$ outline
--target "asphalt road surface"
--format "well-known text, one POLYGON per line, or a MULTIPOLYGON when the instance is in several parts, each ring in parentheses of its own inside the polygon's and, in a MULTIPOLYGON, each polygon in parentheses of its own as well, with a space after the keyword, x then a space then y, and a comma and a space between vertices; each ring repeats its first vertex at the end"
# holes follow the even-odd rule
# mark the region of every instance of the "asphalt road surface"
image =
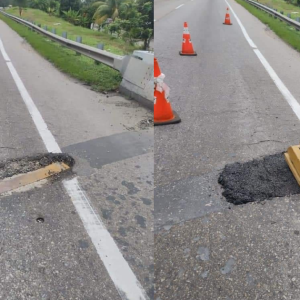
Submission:
MULTIPOLYGON (((105 228, 98 221, 94 224, 101 234, 107 229, 118 249, 106 249, 108 254, 105 259, 119 251, 122 258, 134 275, 140 284, 137 288, 147 293, 143 298, 130 295, 116 289, 120 282, 128 282, 126 276, 128 272, 119 265, 112 264, 107 268, 99 254, 106 245, 97 243, 97 251, 86 229, 87 220, 84 227, 79 211, 75 207, 61 180, 48 181, 24 191, 0 196, 0 252, 0 299, 10 300, 23 299, 78 299, 82 300, 153 299, 153 129, 140 127, 140 122, 151 118, 151 113, 137 104, 125 99, 119 95, 105 95, 97 93, 61 73, 39 55, 20 37, 0 20, 0 38, 15 69, 49 129, 62 151, 72 155, 76 162, 72 174, 66 179, 71 180, 76 176, 80 186, 90 200, 96 214, 100 216, 105 228), (36 222, 37 218, 45 218, 43 223, 36 222), (118 273, 118 284, 112 275, 118 273)), ((10 63, 3 53, 3 48, 0 58, 0 164, 8 159, 24 157, 48 152, 38 130, 39 124, 35 124, 26 106, 8 67, 10 63)), ((94 212, 87 206, 83 211, 83 216, 94 212)), ((91 233, 94 239, 98 234, 97 230, 91 233)))
POLYGON ((300 101, 300 87, 298 81, 300 74, 300 55, 283 42, 268 28, 233 0, 228 2, 256 46, 251 48, 231 10, 232 27, 223 25, 227 4, 224 0, 176 0, 172 1, 158 0, 155 4, 155 54, 162 72, 166 75, 165 82, 170 88, 170 102, 183 121, 179 124, 157 127, 155 131, 155 254, 156 300, 218 300, 264 300, 299 299, 300 283, 299 262, 300 196, 296 194, 256 203, 237 206, 228 203, 222 195, 222 189, 218 182, 219 176, 226 164, 241 163, 285 151, 289 146, 299 144, 300 134, 299 120, 255 53, 259 50, 296 100, 300 101), (194 48, 199 56, 187 57, 178 56, 181 48, 183 24, 187 21, 194 48))

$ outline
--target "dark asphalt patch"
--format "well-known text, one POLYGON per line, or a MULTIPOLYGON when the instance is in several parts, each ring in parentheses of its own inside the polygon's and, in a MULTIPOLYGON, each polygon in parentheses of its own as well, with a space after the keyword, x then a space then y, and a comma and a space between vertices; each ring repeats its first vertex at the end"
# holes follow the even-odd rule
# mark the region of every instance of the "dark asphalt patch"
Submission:
POLYGON ((300 193, 300 188, 298 184, 284 159, 283 153, 278 153, 278 154, 267 156, 259 160, 254 160, 244 163, 235 163, 230 165, 226 165, 219 177, 218 183, 222 185, 224 191, 223 194, 227 201, 236 205, 244 204, 250 202, 260 201, 277 197, 282 197, 300 193))
POLYGON ((11 177, 15 175, 22 174, 34 171, 47 166, 53 163, 58 162, 62 162, 67 164, 71 169, 75 163, 74 159, 70 155, 66 154, 58 154, 48 153, 46 154, 40 154, 33 156, 26 157, 17 159, 7 160, 0 163, 0 179, 11 177))
POLYGON ((144 154, 150 152, 153 146, 153 134, 146 132, 124 132, 91 140, 68 146, 63 148, 64 152, 87 160, 92 168, 100 168, 105 165, 144 154))

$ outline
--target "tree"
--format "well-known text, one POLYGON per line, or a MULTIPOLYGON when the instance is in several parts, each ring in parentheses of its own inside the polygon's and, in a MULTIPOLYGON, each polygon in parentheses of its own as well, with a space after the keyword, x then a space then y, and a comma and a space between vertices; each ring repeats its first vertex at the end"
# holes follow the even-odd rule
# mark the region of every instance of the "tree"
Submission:
POLYGON ((63 11, 64 17, 67 21, 73 24, 78 25, 79 19, 79 12, 77 11, 75 11, 71 9, 67 10, 69 11, 63 11))
POLYGON ((144 42, 144 48, 145 50, 149 48, 149 45, 154 33, 154 4, 153 0, 138 0, 138 9, 141 14, 141 25, 142 31, 141 35, 144 42))
POLYGON ((47 11, 48 7, 49 7, 49 3, 48 0, 30 0, 29 5, 30 8, 41 9, 39 10, 47 11))
POLYGON ((93 24, 93 17, 97 8, 97 7, 94 6, 85 2, 84 6, 80 9, 80 14, 85 17, 87 18, 88 24, 87 22, 86 27, 90 28, 91 24, 92 22, 93 24))
POLYGON ((60 13, 62 16, 64 11, 69 11, 70 9, 75 11, 79 11, 80 5, 80 4, 79 0, 60 0, 60 13))
POLYGON ((0 7, 7 7, 9 4, 9 0, 0 0, 0 7))
POLYGON ((22 16, 23 8, 26 7, 27 3, 27 1, 25 0, 14 0, 14 5, 19 7, 19 13, 20 17, 22 16))
POLYGON ((95 21, 95 23, 100 24, 102 24, 107 18, 111 18, 114 20, 119 16, 119 12, 120 0, 106 0, 105 2, 101 1, 96 2, 92 5, 95 7, 97 7, 93 17, 95 21))
POLYGON ((120 16, 121 20, 119 20, 120 26, 126 33, 122 36, 132 42, 135 40, 142 40, 144 43, 144 50, 149 49, 150 42, 153 37, 153 31, 154 33, 153 26, 153 1, 141 0, 136 1, 138 2, 133 2, 133 5, 128 5, 122 4, 120 8, 120 16))

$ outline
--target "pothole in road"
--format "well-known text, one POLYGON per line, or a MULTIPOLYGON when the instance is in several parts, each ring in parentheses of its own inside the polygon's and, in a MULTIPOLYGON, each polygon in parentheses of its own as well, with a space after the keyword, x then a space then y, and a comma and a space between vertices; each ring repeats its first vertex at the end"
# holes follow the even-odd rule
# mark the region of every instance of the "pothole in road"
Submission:
POLYGON ((57 176, 61 175, 61 173, 71 169, 74 164, 74 159, 70 156, 66 154, 51 154, 41 154, 34 156, 17 159, 10 160, 0 163, 0 194, 1 194, 13 191, 23 187, 29 186, 37 182, 40 182, 50 177, 57 176))
POLYGON ((244 163, 235 163, 230 165, 226 165, 219 177, 218 183, 223 186, 223 195, 227 201, 236 205, 245 204, 249 202, 261 201, 278 197, 289 196, 295 194, 300 194, 300 188, 285 160, 283 152, 278 154, 267 156, 261 159, 254 160, 244 163))
POLYGON ((8 160, 0 163, 0 180, 6 178, 11 177, 15 175, 22 174, 37 170, 41 168, 45 167, 53 163, 60 162, 64 163, 70 167, 74 167, 73 166, 75 162, 73 158, 67 154, 56 154, 49 153, 45 154, 41 154, 33 156, 17 159, 8 160))

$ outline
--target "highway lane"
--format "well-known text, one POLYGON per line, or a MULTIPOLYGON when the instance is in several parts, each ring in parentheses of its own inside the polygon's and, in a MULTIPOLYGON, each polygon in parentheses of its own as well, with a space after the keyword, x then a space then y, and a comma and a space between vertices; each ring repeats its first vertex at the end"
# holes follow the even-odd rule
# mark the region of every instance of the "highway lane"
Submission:
MULTIPOLYGON (((288 146, 298 144, 300 124, 298 119, 246 40, 239 25, 231 12, 232 26, 223 26, 227 4, 224 0, 203 1, 196 0, 185 2, 158 1, 155 10, 155 53, 161 69, 166 76, 165 81, 171 89, 170 99, 173 109, 178 111, 183 123, 155 128, 155 225, 157 230, 155 247, 157 287, 157 298, 162 300, 171 299, 280 299, 296 299, 299 289, 292 283, 299 281, 298 270, 299 258, 296 250, 299 245, 297 236, 299 213, 298 196, 279 198, 260 205, 253 204, 235 207, 228 204, 221 194, 222 190, 217 182, 220 172, 227 163, 242 162, 287 150, 288 146), (191 37, 197 57, 179 57, 184 20, 188 22, 191 37)), ((300 100, 300 89, 297 81, 299 77, 300 55, 280 40, 264 25, 233 1, 229 1, 252 40, 296 99, 300 100)))
MULTIPOLYGON (((135 103, 130 102, 117 94, 106 96, 95 92, 61 73, 39 55, 20 37, 0 21, 0 38, 16 70, 62 151, 71 154, 75 159, 74 174, 89 198, 96 212, 101 218, 124 258, 148 295, 149 299, 153 299, 153 232, 153 132, 151 128, 142 129, 139 122, 151 117, 151 113, 135 103)), ((1 197, 1 270, 0 282, 2 299, 124 299, 125 295, 121 297, 115 287, 111 271, 106 269, 85 229, 75 208, 61 181, 49 181, 40 187, 19 193, 1 197), (37 216, 43 216, 46 221, 41 224, 36 222, 37 216)), ((44 144, 1 54, 0 61, 0 161, 48 152, 44 144)))
POLYGON ((155 22, 157 22, 164 17, 176 10, 177 10, 186 4, 193 0, 177 0, 169 1, 159 0, 155 0, 154 2, 155 8, 156 6, 154 13, 154 18, 155 22))

